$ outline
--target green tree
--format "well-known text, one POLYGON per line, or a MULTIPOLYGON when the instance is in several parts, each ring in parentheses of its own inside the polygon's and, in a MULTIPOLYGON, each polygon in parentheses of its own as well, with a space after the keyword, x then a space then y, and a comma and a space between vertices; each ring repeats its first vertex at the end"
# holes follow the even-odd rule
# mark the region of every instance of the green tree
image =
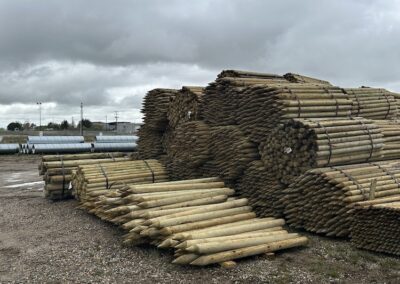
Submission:
POLYGON ((8 123, 7 130, 12 131, 18 130, 22 130, 23 126, 22 123, 18 122, 11 122, 9 125, 8 123))
POLYGON ((47 126, 47 128, 48 128, 56 130, 60 129, 60 124, 58 124, 53 122, 49 122, 47 126))
POLYGON ((64 130, 69 128, 70 126, 67 120, 63 120, 65 121, 62 121, 60 125, 60 129, 63 129, 64 130))
MULTIPOLYGON (((83 119, 83 128, 89 129, 92 128, 93 124, 89 119, 83 119)), ((80 129, 80 125, 81 123, 80 121, 77 127, 79 129, 80 129)))

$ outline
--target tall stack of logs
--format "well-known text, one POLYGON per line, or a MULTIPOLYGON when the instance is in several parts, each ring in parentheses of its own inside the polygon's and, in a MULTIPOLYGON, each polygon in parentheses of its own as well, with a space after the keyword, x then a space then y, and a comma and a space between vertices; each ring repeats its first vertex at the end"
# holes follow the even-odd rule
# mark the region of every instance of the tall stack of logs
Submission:
POLYGON ((210 150, 210 138, 211 136, 210 127, 202 121, 191 121, 182 123, 175 129, 175 135, 173 143, 170 146, 167 153, 169 161, 167 164, 171 177, 175 179, 194 178, 209 175, 209 172, 205 172, 204 165, 212 158, 210 150))
POLYGON ((250 86, 243 90, 241 95, 237 112, 237 117, 238 125, 247 136, 253 141, 260 143, 270 136, 272 130, 279 124, 289 119, 296 118, 346 117, 350 116, 352 107, 352 102, 341 88, 327 85, 320 85, 293 83, 287 83, 285 84, 267 84, 250 86))
POLYGON ((59 200, 72 198, 72 187, 69 185, 72 178, 73 171, 77 168, 78 165, 88 165, 102 163, 112 163, 114 162, 130 160, 126 153, 94 153, 92 154, 80 154, 58 155, 47 155, 43 156, 38 167, 39 171, 39 175, 42 175, 45 182, 44 191, 45 197, 51 200, 59 200))
POLYGON ((235 188, 238 195, 247 198, 254 211, 256 212, 258 216, 264 217, 269 216, 274 216, 278 217, 282 215, 282 212, 276 208, 277 197, 277 193, 281 192, 285 187, 279 182, 274 174, 270 171, 266 170, 263 162, 259 160, 256 160, 250 163, 236 184, 235 188))
POLYGON ((173 97, 171 99, 167 116, 168 116, 169 124, 172 128, 176 128, 180 123, 184 123, 190 121, 197 121, 202 119, 202 103, 204 91, 204 87, 194 86, 185 86, 173 97))
POLYGON ((351 225, 354 220, 354 209, 358 202, 380 198, 387 198, 391 197, 398 198, 400 194, 399 182, 400 172, 400 160, 393 160, 393 161, 359 164, 355 164, 344 166, 321 168, 310 170, 296 179, 288 188, 280 192, 280 201, 283 207, 284 216, 288 224, 296 228, 303 228, 309 231, 334 236, 344 237, 350 234, 351 225))
POLYGON ((360 202, 354 212, 354 221, 351 230, 352 242, 356 247, 379 252, 394 254, 400 256, 400 194, 394 197, 375 199, 371 201, 364 202, 360 202))
POLYGON ((162 142, 164 136, 168 125, 168 121, 167 114, 171 100, 177 95, 178 91, 173 89, 155 89, 148 92, 144 99, 142 110, 144 123, 139 130, 138 135, 139 135, 138 146, 141 158, 146 159, 157 158, 164 153, 162 142))

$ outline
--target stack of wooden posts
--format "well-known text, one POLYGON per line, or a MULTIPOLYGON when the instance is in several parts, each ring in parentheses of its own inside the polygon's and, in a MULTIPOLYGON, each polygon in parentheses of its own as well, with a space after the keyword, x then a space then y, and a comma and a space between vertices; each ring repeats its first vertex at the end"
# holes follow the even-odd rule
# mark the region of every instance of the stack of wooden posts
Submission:
POLYGON ((212 157, 210 151, 210 140, 211 136, 210 127, 202 121, 194 121, 182 123, 175 129, 175 135, 173 143, 169 147, 167 152, 169 161, 167 165, 171 178, 177 179, 194 178, 204 176, 204 169, 201 167, 208 162, 212 157))
POLYGON ((239 258, 276 251, 307 244, 307 238, 294 234, 290 234, 281 227, 285 224, 284 219, 264 218, 257 218, 248 205, 247 199, 236 199, 231 197, 235 191, 227 187, 217 178, 205 178, 201 179, 129 186, 121 190, 122 198, 102 198, 98 206, 115 203, 114 207, 102 212, 103 218, 120 225, 129 232, 125 236, 124 244, 133 245, 145 243, 150 243, 161 248, 175 248, 175 259, 172 263, 197 265, 201 266, 229 261, 239 258))
POLYGON ((95 208, 95 204, 98 200, 98 198, 112 191, 114 192, 128 184, 136 184, 160 182, 168 180, 168 177, 164 166, 156 160, 138 160, 134 161, 128 161, 109 163, 99 163, 92 165, 79 165, 72 177, 72 185, 76 199, 80 200, 81 204, 87 209, 91 209, 95 208))
POLYGON ((241 96, 239 98, 239 104, 236 111, 237 121, 240 128, 252 141, 259 143, 264 142, 270 135, 273 129, 279 124, 289 119, 296 118, 347 117, 351 115, 352 102, 341 88, 327 85, 323 85, 292 83, 269 83, 250 86, 242 90, 241 96))
POLYGON ((239 110, 239 98, 244 87, 258 84, 287 83, 288 81, 283 77, 278 75, 229 70, 227 70, 218 75, 217 80, 209 85, 205 90, 203 101, 203 112, 204 120, 211 125, 233 125, 237 124, 237 113, 239 110))
POLYGON ((400 125, 389 121, 381 120, 372 120, 361 118, 353 118, 349 119, 294 119, 277 127, 261 147, 261 155, 266 167, 275 173, 282 183, 289 184, 299 175, 311 168, 360 163, 371 161, 379 161, 400 158, 400 125))
POLYGON ((80 154, 58 155, 48 155, 42 156, 41 162, 40 162, 38 167, 39 171, 39 175, 42 175, 45 182, 44 193, 46 198, 53 200, 58 200, 67 199, 72 197, 72 189, 70 186, 70 182, 72 178, 72 174, 78 165, 83 165, 96 164, 101 162, 104 163, 109 163, 128 160, 129 158, 126 153, 95 153, 91 154, 80 154))
POLYGON ((279 192, 285 188, 278 180, 272 172, 266 169, 262 161, 256 160, 250 163, 238 181, 235 186, 236 191, 239 196, 247 198, 254 211, 261 217, 272 216, 280 217, 282 214, 280 208, 276 208, 277 197, 279 192))
POLYGON ((214 174, 220 176, 228 183, 233 182, 239 178, 243 173, 244 170, 250 162, 259 159, 259 155, 257 145, 248 139, 237 126, 216 126, 212 128, 211 135, 211 151, 215 164, 216 173, 214 174))
POLYGON ((171 100, 168 112, 168 116, 169 124, 172 128, 176 128, 180 123, 184 123, 190 121, 197 121, 202 119, 202 101, 203 97, 204 87, 192 86, 184 86, 171 100))
POLYGON ((178 91, 171 89, 155 89, 148 92, 144 99, 142 110, 144 116, 143 120, 144 124, 140 128, 138 133, 139 137, 138 144, 141 158, 146 159, 156 158, 163 154, 163 149, 162 140, 168 125, 167 113, 170 105, 170 101, 175 97, 178 91))
POLYGON ((395 99, 394 94, 384 89, 372 88, 346 88, 344 90, 352 101, 353 103, 352 112, 352 116, 360 116, 365 118, 378 119, 388 119, 395 118, 398 114, 397 104, 397 100, 395 99))
POLYGON ((295 83, 308 83, 322 85, 331 85, 331 83, 327 81, 311 77, 293 73, 288 73, 284 75, 284 78, 289 81, 295 83))
POLYGON ((352 243, 357 247, 374 251, 400 255, 400 194, 394 197, 375 199, 370 201, 358 203, 354 213, 354 219, 351 230, 352 243))
POLYGON ((383 158, 382 151, 384 144, 383 135, 378 127, 370 120, 359 118, 357 119, 293 119, 275 129, 265 143, 260 146, 262 159, 267 167, 275 173, 282 183, 289 184, 299 175, 312 168, 361 162, 366 162, 375 158, 383 158))
POLYGON ((400 160, 392 160, 392 161, 358 164, 343 166, 324 168, 319 168, 308 171, 299 177, 286 189, 280 192, 280 201, 282 205, 285 218, 288 224, 297 228, 303 228, 309 231, 334 236, 344 237, 349 235, 352 222, 354 221, 354 208, 357 203, 368 200, 372 200, 376 198, 398 198, 400 195, 399 179, 400 175, 400 160))

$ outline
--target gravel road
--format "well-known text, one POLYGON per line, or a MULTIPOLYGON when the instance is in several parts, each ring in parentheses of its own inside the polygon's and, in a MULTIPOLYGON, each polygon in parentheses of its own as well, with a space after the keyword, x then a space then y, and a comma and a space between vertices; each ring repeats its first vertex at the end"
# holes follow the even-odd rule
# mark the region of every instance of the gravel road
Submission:
POLYGON ((106 223, 76 208, 78 204, 75 200, 59 202, 51 202, 42 198, 42 183, 37 174, 38 157, 10 156, 0 156, 0 283, 7 283, 330 283, 400 283, 400 259, 380 254, 376 254, 355 249, 345 240, 330 239, 307 234, 312 239, 308 248, 288 250, 279 254, 272 260, 259 256, 240 260, 235 268, 230 270, 215 266, 204 268, 183 267, 171 264, 172 254, 168 251, 159 250, 149 246, 139 247, 125 247, 121 245, 122 231, 116 227, 106 223))

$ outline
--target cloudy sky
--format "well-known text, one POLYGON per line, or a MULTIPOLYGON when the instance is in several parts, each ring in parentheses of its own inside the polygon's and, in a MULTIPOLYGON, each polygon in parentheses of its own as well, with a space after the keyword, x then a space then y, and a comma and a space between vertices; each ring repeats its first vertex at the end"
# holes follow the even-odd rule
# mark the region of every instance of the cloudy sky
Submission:
POLYGON ((141 101, 147 90, 157 87, 167 87, 178 88, 183 85, 205 85, 213 80, 222 69, 234 68, 282 74, 288 72, 300 73, 325 79, 341 86, 377 86, 400 92, 400 1, 396 0, 328 0, 290 0, 276 1, 254 0, 203 0, 199 1, 127 0, 0 0, 0 127, 4 127, 8 122, 16 120, 38 123, 39 117, 37 102, 43 102, 43 118, 44 122, 79 119, 79 103, 84 102, 86 117, 92 120, 113 120, 113 111, 120 111, 120 120, 141 121, 141 101))

